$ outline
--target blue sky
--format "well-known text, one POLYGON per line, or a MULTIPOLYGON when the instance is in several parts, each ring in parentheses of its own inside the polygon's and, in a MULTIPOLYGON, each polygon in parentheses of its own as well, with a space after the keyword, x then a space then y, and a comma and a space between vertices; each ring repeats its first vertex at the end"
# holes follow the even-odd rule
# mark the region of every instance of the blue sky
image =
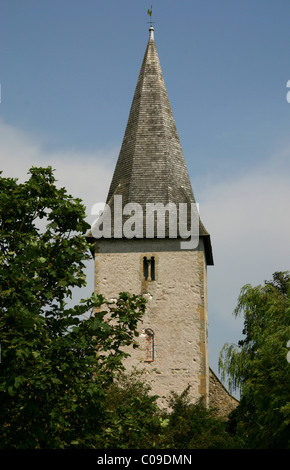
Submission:
MULTIPOLYGON (((122 141, 138 76, 148 39, 147 9, 153 4, 155 39, 167 89, 193 188, 203 220, 212 237, 215 266, 208 269, 209 334, 211 367, 217 372, 217 357, 224 343, 237 341, 241 336, 242 322, 233 318, 232 314, 241 287, 246 283, 258 284, 270 278, 274 271, 289 269, 290 131, 290 103, 286 101, 287 83, 290 78, 290 4, 289 0, 133 0, 0 0, 0 73, 1 93, 0 116, 0 163, 5 175, 24 179, 31 165, 53 165, 60 184, 66 186, 72 194, 83 199, 87 206, 89 222, 92 204, 105 199, 122 141)), ((89 266, 89 294, 92 287, 92 272, 89 266)))

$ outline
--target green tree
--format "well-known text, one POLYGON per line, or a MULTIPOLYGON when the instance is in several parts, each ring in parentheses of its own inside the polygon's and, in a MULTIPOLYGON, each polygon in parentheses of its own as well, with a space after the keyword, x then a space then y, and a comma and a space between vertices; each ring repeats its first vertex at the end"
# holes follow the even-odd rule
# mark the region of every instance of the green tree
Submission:
POLYGON ((238 440, 227 431, 227 420, 216 415, 216 410, 211 408, 207 408, 201 399, 195 403, 191 403, 189 395, 189 386, 182 394, 172 393, 168 403, 169 407, 163 414, 161 423, 163 428, 162 438, 160 442, 161 448, 180 449, 227 449, 240 447, 238 440))
POLYGON ((103 433, 109 410, 105 392, 112 386, 114 378, 122 368, 125 346, 135 344, 136 326, 145 309, 145 300, 141 297, 121 293, 115 305, 95 293, 75 307, 68 308, 67 299, 72 295, 72 288, 85 286, 84 261, 90 257, 89 248, 85 235, 89 227, 85 220, 85 210, 80 200, 72 198, 64 188, 58 189, 52 172, 50 168, 31 168, 29 180, 22 184, 11 178, 0 178, 0 330, 1 353, 0 374, 0 448, 42 448, 95 447, 99 436, 103 433))
POLYGON ((290 338, 290 277, 288 272, 275 272, 271 281, 266 281, 264 286, 256 286, 246 285, 242 288, 234 314, 236 316, 242 314, 244 318, 243 338, 239 341, 238 345, 230 344, 225 344, 220 355, 219 365, 223 380, 228 378, 231 391, 240 387, 241 401, 233 416, 237 429, 238 434, 243 437, 246 447, 263 448, 290 448, 290 365, 287 359, 287 343, 290 338))
POLYGON ((106 408, 108 412, 104 418, 102 431, 98 437, 98 447, 106 449, 150 449, 159 448, 161 435, 163 430, 162 426, 161 413, 157 404, 157 396, 152 396, 150 387, 144 380, 143 374, 134 370, 132 373, 120 373, 116 381, 114 381, 107 391, 106 396, 106 408))

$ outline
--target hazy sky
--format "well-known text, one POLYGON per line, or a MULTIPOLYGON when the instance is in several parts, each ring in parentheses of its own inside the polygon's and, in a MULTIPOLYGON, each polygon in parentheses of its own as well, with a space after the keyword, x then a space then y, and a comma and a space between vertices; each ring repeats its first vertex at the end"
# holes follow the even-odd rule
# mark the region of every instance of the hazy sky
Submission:
MULTIPOLYGON (((165 82, 196 199, 199 203, 202 220, 211 235, 215 264, 208 269, 209 336, 210 364, 216 373, 218 356, 224 342, 236 342, 241 336, 242 322, 232 316, 240 289, 245 283, 260 284, 276 270, 289 270, 290 134, 290 105, 286 98, 290 76, 290 0, 122 0, 0 0, 0 73, 1 93, 0 116, 0 166, 6 176, 15 176, 23 180, 31 166, 54 166, 60 185, 67 187, 70 193, 83 199, 87 207, 89 223, 93 220, 90 211, 93 204, 105 200, 123 137, 138 76, 148 39, 147 9, 153 4, 155 39, 165 82)), ((88 269, 88 295, 93 289, 92 265, 88 269)))

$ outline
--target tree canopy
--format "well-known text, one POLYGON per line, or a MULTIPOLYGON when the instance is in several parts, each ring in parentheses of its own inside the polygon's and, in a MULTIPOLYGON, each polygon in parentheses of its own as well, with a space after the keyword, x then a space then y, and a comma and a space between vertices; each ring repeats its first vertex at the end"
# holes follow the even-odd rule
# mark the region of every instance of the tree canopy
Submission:
POLYGON ((89 227, 85 220, 85 209, 80 200, 72 198, 64 188, 58 188, 51 168, 31 168, 29 180, 22 184, 11 178, 0 178, 0 330, 1 353, 0 374, 0 447, 59 448, 72 446, 94 446, 108 410, 105 405, 105 393, 122 367, 122 361, 125 355, 123 347, 134 343, 137 323, 145 309, 145 299, 122 292, 114 305, 100 295, 93 295, 70 309, 66 303, 74 287, 85 286, 84 261, 90 257, 89 247, 85 235, 89 227))
POLYGON ((243 337, 237 345, 227 343, 221 351, 219 365, 223 380, 228 377, 231 390, 240 387, 241 395, 241 401, 235 414, 238 424, 238 430, 245 440, 246 445, 257 447, 273 448, 278 447, 290 447, 290 365, 287 359, 287 344, 290 338, 290 276, 288 272, 275 272, 271 281, 265 281, 263 286, 256 286, 246 285, 242 288, 234 315, 243 315, 244 319, 243 337))

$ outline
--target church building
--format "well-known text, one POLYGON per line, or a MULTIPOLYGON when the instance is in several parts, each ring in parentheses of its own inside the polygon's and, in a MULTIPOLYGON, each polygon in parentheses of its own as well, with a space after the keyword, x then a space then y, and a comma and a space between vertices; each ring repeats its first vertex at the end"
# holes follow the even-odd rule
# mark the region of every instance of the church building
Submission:
POLYGON ((142 368, 152 388, 152 393, 159 395, 164 402, 173 390, 180 394, 190 384, 190 395, 193 400, 203 397, 208 405, 210 392, 210 374, 208 350, 207 275, 208 266, 213 266, 213 256, 210 236, 197 213, 197 237, 190 241, 188 225, 193 212, 186 211, 186 227, 179 227, 184 207, 195 207, 195 199, 163 78, 154 37, 154 28, 150 25, 149 38, 135 91, 121 148, 107 197, 107 205, 110 209, 112 234, 95 240, 95 291, 110 299, 117 298, 120 292, 143 295, 148 301, 145 314, 139 326, 138 348, 129 351, 131 355, 125 362, 126 368, 142 368), (146 214, 147 207, 166 209, 158 215, 165 217, 156 228, 146 214), (125 207, 142 211, 141 217, 129 220, 125 207), (125 230, 126 221, 130 230, 125 230))

